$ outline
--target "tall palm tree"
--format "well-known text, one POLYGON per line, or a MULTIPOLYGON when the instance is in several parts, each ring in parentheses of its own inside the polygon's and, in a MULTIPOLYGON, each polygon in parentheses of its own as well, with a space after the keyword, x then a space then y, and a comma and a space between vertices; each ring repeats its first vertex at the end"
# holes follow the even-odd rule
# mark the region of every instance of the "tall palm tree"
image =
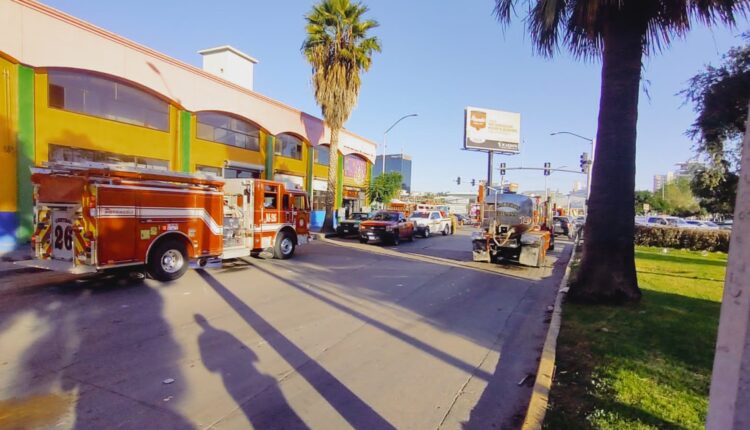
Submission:
POLYGON ((307 22, 306 29, 307 37, 302 46, 302 51, 312 67, 312 81, 315 97, 326 123, 331 131, 329 158, 328 190, 325 201, 326 213, 322 229, 325 233, 333 231, 333 209, 337 182, 338 148, 339 134, 357 102, 361 82, 359 73, 369 70, 373 52, 380 52, 381 48, 377 38, 367 33, 379 25, 376 21, 362 18, 369 9, 360 3, 352 3, 348 0, 320 0, 305 17, 307 22))
MULTIPOLYGON (((643 56, 659 52, 669 44, 673 38, 683 36, 696 21, 711 25, 718 23, 734 24, 736 15, 744 15, 749 9, 749 0, 524 0, 528 14, 526 18, 527 27, 536 51, 545 56, 552 56, 562 44, 577 58, 602 58, 601 90, 593 176, 585 234, 583 258, 567 297, 577 301, 619 303, 639 300, 641 295, 637 282, 634 260, 634 199, 637 109, 643 56)), ((495 0, 495 15, 504 26, 509 23, 515 7, 522 2, 516 0, 495 0)))

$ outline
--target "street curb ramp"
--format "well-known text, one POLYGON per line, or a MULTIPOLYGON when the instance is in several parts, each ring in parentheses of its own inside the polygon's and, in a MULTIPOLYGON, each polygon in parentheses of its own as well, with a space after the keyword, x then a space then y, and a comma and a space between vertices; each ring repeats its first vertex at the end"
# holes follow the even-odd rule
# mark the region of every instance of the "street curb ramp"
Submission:
POLYGON ((562 279, 559 286, 548 330, 539 363, 529 405, 521 429, 526 430, 541 430, 547 410, 549 399, 549 394, 552 384, 555 366, 557 339, 560 331, 561 323, 563 298, 568 291, 568 282, 571 270, 571 265, 576 257, 577 240, 573 245, 573 249, 562 279))

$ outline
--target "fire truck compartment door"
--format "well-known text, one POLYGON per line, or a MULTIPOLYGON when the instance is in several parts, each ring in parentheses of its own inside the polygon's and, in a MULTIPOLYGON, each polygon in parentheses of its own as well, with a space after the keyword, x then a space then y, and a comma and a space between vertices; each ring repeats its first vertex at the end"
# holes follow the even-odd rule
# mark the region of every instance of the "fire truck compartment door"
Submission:
POLYGON ((66 210, 52 210, 52 230, 51 239, 52 259, 59 260, 72 261, 74 257, 74 242, 73 223, 74 211, 66 210))

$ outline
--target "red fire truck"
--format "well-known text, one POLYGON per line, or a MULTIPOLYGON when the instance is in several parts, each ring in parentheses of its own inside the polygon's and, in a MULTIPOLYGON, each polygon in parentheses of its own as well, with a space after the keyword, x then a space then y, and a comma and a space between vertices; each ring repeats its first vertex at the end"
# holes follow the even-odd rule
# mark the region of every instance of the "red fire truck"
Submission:
POLYGON ((32 239, 35 256, 30 265, 75 273, 87 273, 128 266, 144 266, 153 278, 164 281, 174 280, 183 275, 189 266, 202 267, 229 258, 248 256, 256 252, 272 253, 274 257, 284 259, 292 257, 296 247, 309 241, 309 205, 306 193, 287 189, 281 182, 253 179, 228 179, 145 169, 123 168, 94 164, 52 163, 40 168, 33 168, 35 232, 32 239))

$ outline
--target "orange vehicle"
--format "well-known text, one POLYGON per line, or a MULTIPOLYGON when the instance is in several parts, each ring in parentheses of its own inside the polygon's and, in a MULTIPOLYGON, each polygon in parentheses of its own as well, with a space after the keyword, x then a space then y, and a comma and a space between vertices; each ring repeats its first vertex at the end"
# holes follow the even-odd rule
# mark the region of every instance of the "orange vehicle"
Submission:
POLYGON ((284 259, 293 256, 296 246, 308 242, 310 213, 307 195, 300 191, 286 189, 283 183, 256 179, 229 179, 141 169, 134 169, 92 164, 54 163, 45 167, 32 169, 36 230, 32 237, 35 258, 28 265, 75 273, 84 273, 129 266, 145 266, 152 277, 163 281, 174 280, 183 275, 189 266, 200 267, 226 259, 250 255, 254 252, 271 251, 275 257, 284 259))
POLYGON ((504 193, 500 190, 489 187, 490 196, 482 196, 480 231, 474 232, 472 236, 473 261, 496 262, 502 260, 514 261, 527 266, 540 267, 544 265, 547 251, 554 248, 553 238, 549 230, 549 221, 551 217, 551 209, 548 201, 543 203, 538 199, 534 200, 527 196, 514 193, 504 193))

